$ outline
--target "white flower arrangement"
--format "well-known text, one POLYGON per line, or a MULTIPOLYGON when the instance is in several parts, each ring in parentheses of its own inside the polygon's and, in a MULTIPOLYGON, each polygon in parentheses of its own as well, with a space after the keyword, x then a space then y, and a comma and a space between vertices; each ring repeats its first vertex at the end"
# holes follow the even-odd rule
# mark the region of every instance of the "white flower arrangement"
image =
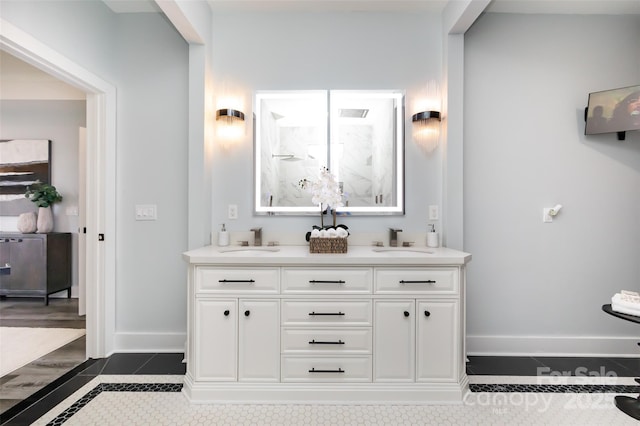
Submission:
POLYGON ((325 207, 330 207, 334 210, 338 207, 343 206, 343 195, 339 185, 334 175, 330 173, 326 167, 323 167, 317 181, 311 181, 304 179, 299 182, 300 187, 312 193, 312 202, 319 205, 323 212, 325 207))

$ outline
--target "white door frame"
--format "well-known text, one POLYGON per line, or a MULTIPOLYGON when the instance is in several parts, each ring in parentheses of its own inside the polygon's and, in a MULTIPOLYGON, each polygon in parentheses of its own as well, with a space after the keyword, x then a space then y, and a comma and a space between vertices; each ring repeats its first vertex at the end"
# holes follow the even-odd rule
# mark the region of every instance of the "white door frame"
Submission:
POLYGON ((87 331, 86 348, 86 356, 92 358, 100 358, 110 355, 114 349, 115 321, 115 301, 116 193, 115 189, 116 151, 116 87, 80 66, 3 19, 0 19, 0 48, 51 75, 87 93, 86 110, 87 146, 86 205, 87 242, 86 259, 87 306, 86 327, 87 331), (99 235, 104 235, 104 241, 97 240, 99 235))

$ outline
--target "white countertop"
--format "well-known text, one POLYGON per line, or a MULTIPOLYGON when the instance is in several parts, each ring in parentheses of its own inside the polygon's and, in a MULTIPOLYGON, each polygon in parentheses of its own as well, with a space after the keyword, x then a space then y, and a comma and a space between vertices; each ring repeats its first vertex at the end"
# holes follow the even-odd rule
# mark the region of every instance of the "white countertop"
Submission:
POLYGON ((213 246, 207 246, 182 253, 184 260, 190 264, 215 265, 262 265, 359 265, 372 266, 379 265, 389 266, 400 265, 463 265, 471 261, 471 254, 447 248, 409 247, 396 247, 349 246, 346 254, 315 254, 309 253, 309 246, 303 246, 248 247, 234 246, 223 247, 213 246))

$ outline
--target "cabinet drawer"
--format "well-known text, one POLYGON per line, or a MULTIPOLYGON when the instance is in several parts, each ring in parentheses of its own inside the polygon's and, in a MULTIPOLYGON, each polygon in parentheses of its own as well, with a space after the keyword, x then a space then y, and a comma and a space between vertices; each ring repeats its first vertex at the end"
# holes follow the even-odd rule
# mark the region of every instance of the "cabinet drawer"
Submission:
POLYGON ((371 382, 371 356, 347 357, 305 357, 283 356, 281 369, 283 382, 371 382))
POLYGON ((317 329, 313 328, 297 329, 283 328, 281 337, 283 353, 314 354, 322 353, 343 354, 370 354, 372 347, 372 333, 371 328, 347 328, 317 329))
POLYGON ((371 326, 371 301, 318 301, 314 300, 300 301, 282 300, 282 325, 286 326, 299 325, 305 326, 310 325, 335 326, 371 326))
POLYGON ((372 270, 369 268, 319 268, 315 269, 301 268, 289 268, 283 270, 282 283, 282 289, 283 293, 342 293, 346 294, 363 293, 371 293, 372 285, 372 270))
POLYGON ((195 272, 196 288, 196 292, 225 293, 278 293, 279 285, 279 268, 246 268, 240 269, 204 267, 198 267, 195 272))
POLYGON ((420 268, 408 268, 406 269, 377 269, 375 273, 375 292, 378 293, 442 293, 449 294, 458 292, 458 271, 454 268, 430 268, 426 269, 420 268))

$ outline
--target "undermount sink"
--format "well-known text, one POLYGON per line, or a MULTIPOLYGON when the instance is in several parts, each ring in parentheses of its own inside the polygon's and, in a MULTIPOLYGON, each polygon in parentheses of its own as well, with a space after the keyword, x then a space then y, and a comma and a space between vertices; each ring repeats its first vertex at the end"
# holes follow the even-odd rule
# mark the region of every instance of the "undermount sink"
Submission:
POLYGON ((258 255, 271 252, 279 252, 280 248, 275 247, 271 247, 249 246, 250 247, 243 246, 234 247, 224 248, 219 250, 220 253, 231 253, 235 255, 258 255))
POLYGON ((399 256, 433 254, 434 252, 425 248, 409 247, 376 247, 372 249, 373 252, 388 255, 397 255, 399 256))

